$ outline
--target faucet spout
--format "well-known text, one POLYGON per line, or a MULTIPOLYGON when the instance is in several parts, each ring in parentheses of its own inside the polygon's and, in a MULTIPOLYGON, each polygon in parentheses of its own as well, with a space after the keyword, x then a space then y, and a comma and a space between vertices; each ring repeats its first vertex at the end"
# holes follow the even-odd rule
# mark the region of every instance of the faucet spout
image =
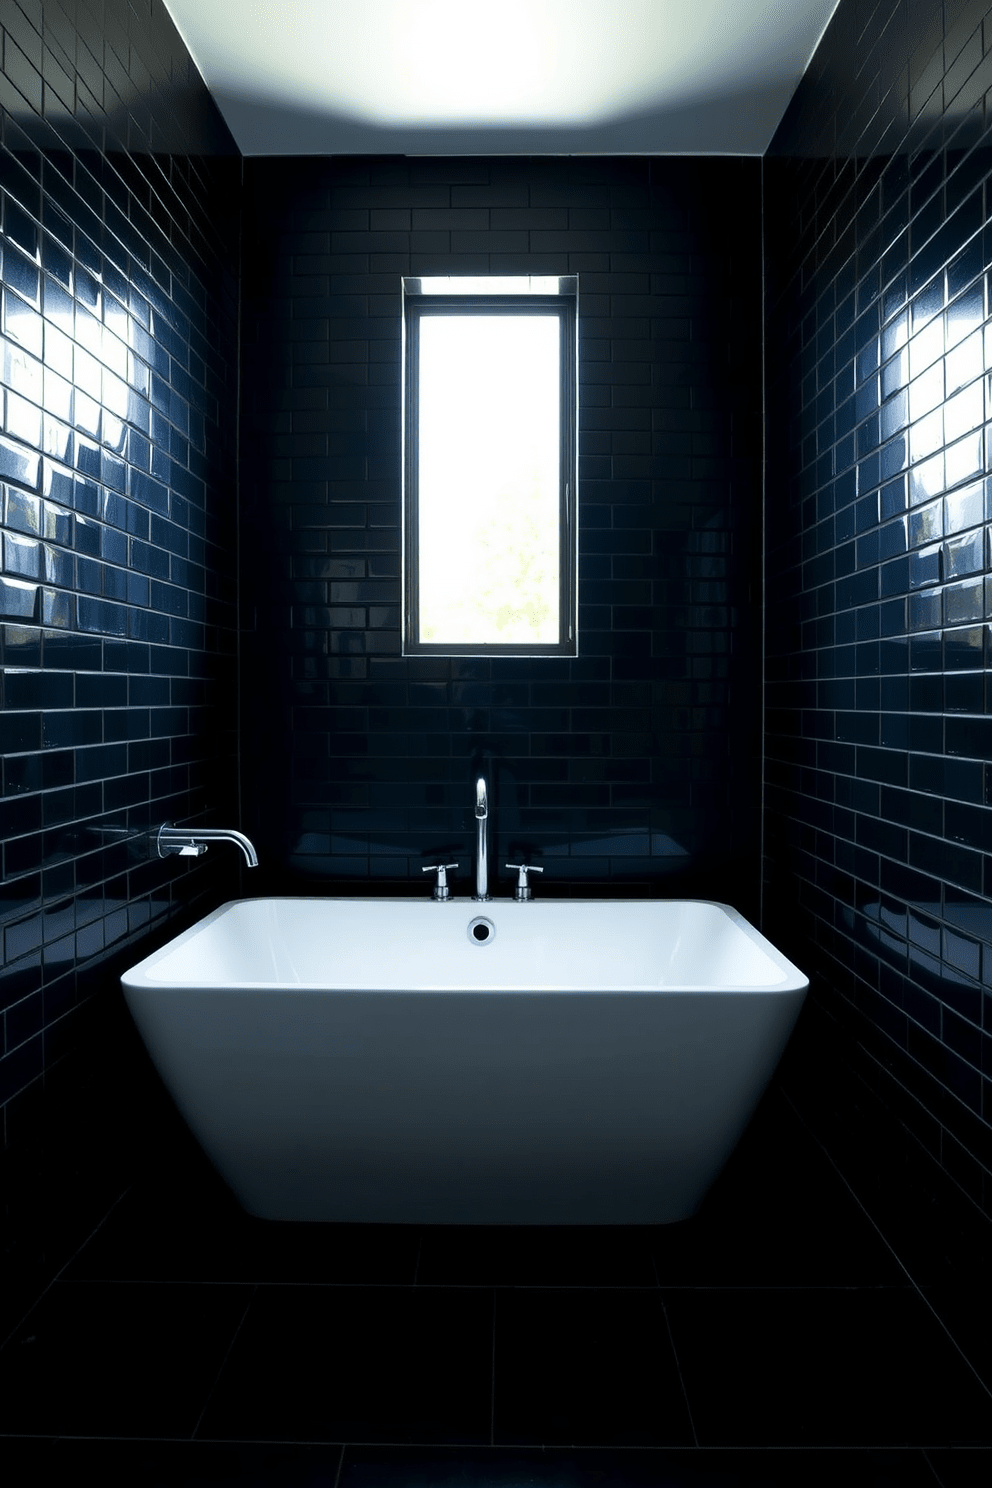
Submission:
POLYGON ((488 890, 488 819, 489 815, 488 794, 488 786, 486 778, 481 775, 477 777, 475 790, 476 794, 475 810, 476 826, 476 891, 473 897, 476 902, 491 899, 488 890))
POLYGON ((228 841, 238 846, 244 855, 249 867, 258 867, 258 858, 253 845, 248 838, 234 829, 177 828, 167 823, 159 828, 156 840, 159 857, 172 855, 199 856, 206 851, 211 842, 228 841))

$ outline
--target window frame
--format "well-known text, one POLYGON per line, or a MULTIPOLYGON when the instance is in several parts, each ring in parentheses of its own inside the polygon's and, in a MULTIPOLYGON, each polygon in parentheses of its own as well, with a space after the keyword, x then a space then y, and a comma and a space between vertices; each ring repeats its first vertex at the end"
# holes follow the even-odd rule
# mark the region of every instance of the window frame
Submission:
POLYGON ((577 493, 578 287, 576 275, 547 280, 499 280, 500 288, 486 289, 487 279, 402 279, 402 588, 403 592, 402 651, 403 656, 578 656, 577 597, 578 540, 577 493), (419 635, 419 577, 417 555, 419 540, 419 330, 424 316, 453 314, 506 315, 555 313, 561 328, 559 411, 559 630, 557 642, 524 643, 472 642, 425 642, 419 635))

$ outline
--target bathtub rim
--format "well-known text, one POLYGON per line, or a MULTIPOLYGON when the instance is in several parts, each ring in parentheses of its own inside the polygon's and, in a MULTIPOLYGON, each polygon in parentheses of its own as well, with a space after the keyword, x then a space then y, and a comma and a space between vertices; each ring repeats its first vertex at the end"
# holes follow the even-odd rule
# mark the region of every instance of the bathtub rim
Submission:
POLYGON ((126 993, 144 991, 166 993, 173 989, 244 992, 292 991, 357 996, 403 993, 430 995, 483 995, 584 996, 709 995, 717 994, 793 996, 808 991, 810 979, 735 907, 720 901, 687 898, 551 897, 518 906, 512 898, 488 900, 484 908, 488 915, 507 909, 524 914, 553 905, 579 906, 608 904, 639 905, 699 905, 719 910, 783 973, 780 981, 739 986, 732 983, 680 983, 669 986, 644 986, 639 984, 609 988, 575 985, 526 987, 505 984, 485 988, 372 986, 331 988, 322 982, 232 979, 227 981, 186 978, 180 981, 151 975, 151 969, 240 905, 276 903, 327 905, 422 905, 425 911, 447 914, 456 904, 469 909, 477 903, 469 896, 454 896, 442 905, 419 897, 348 895, 307 896, 270 894, 233 899, 225 902, 122 973, 121 984, 126 993))

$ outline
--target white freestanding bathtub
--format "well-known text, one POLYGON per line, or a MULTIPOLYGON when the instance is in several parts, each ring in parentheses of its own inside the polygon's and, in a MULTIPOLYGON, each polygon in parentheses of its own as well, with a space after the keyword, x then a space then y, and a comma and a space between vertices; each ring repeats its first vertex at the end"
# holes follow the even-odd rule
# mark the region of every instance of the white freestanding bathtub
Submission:
POLYGON ((738 1140, 782 1053, 805 995, 808 980, 735 911, 721 904, 689 901, 475 901, 457 898, 444 903, 390 899, 263 899, 229 902, 123 976, 125 1000, 163 1080, 208 1155, 248 1212, 270 1219, 374 1222, 597 1224, 666 1223, 692 1214, 738 1140))

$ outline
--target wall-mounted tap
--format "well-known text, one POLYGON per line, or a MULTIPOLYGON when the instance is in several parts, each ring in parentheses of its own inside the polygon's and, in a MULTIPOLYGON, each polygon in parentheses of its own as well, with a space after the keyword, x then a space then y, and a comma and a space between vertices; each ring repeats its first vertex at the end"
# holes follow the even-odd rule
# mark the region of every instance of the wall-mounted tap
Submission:
POLYGON ((247 837, 232 829, 178 828, 166 822, 158 830, 156 840, 159 857, 165 857, 171 855, 200 856, 207 851, 209 844, 218 841, 229 841, 235 843, 242 851, 249 867, 258 867, 258 859, 255 849, 247 837))
POLYGON ((477 901, 489 900, 488 885, 488 820, 489 812, 487 779, 481 775, 477 777, 475 789, 476 847, 476 891, 472 898, 477 901))

